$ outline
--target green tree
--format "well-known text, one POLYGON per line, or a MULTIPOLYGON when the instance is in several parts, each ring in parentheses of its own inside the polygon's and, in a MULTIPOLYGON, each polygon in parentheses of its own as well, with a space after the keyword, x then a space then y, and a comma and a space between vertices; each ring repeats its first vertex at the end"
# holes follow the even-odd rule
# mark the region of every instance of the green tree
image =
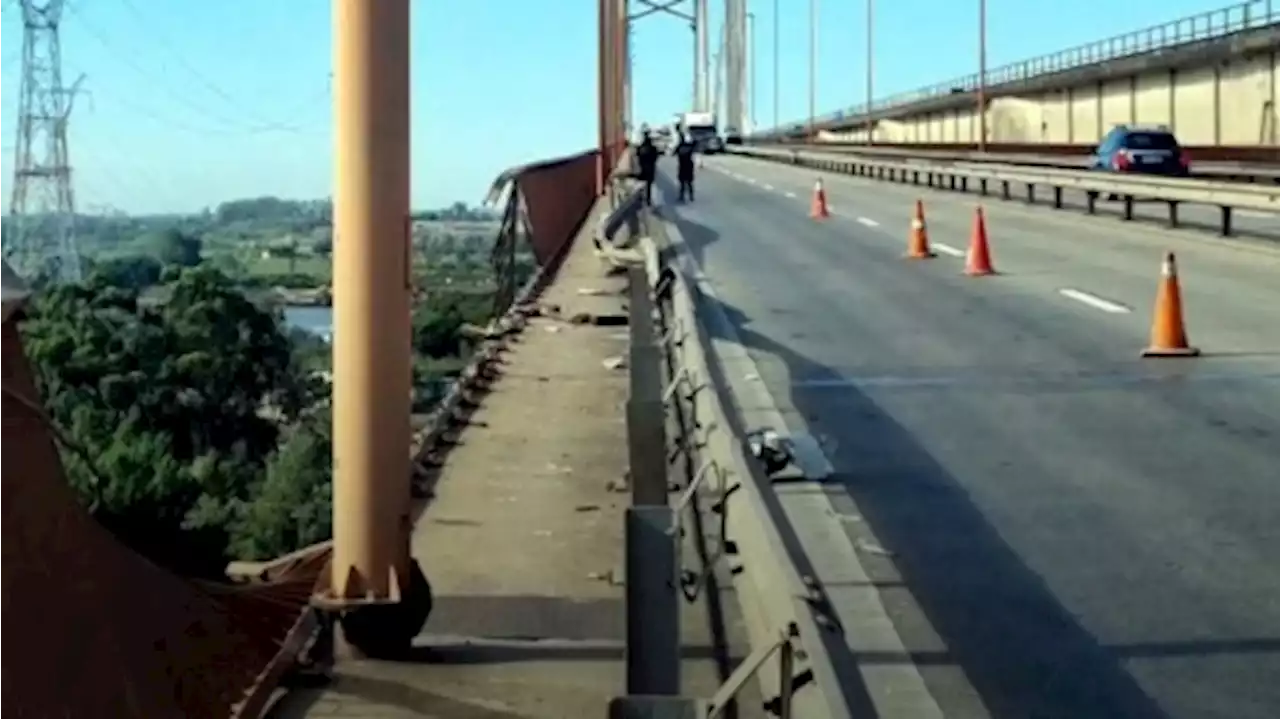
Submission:
POLYGON ((163 265, 153 257, 142 255, 112 258, 94 263, 89 274, 94 275, 114 287, 140 290, 156 285, 161 279, 163 265))
POLYGON ((199 238, 189 235, 177 228, 170 228, 160 233, 154 240, 156 256, 163 264, 183 267, 193 267, 201 263, 202 255, 202 243, 199 238))
POLYGON ((427 301, 415 310, 413 317, 413 344, 416 352, 422 357, 434 359, 453 357, 462 353, 466 345, 460 331, 465 324, 482 325, 488 321, 491 315, 491 297, 481 294, 449 293, 435 291, 429 293, 427 301))
POLYGON ((280 423, 289 424, 317 400, 318 386, 298 368, 289 342, 274 317, 245 299, 225 275, 209 267, 180 270, 164 288, 170 299, 158 308, 139 305, 136 290, 116 288, 98 276, 81 285, 59 286, 37 297, 24 328, 28 352, 40 378, 41 390, 52 415, 92 459, 90 464, 68 452, 69 479, 98 519, 155 560, 189 573, 219 572, 233 530, 246 508, 278 443, 280 423))
POLYGON ((211 256, 208 262, 215 268, 225 274, 242 282, 250 279, 244 261, 231 252, 223 252, 211 256))
POLYGON ((232 548, 235 555, 247 559, 267 559, 330 538, 332 530, 331 440, 328 420, 326 416, 309 420, 290 431, 277 451, 268 459, 263 479, 256 487, 232 529, 232 548))

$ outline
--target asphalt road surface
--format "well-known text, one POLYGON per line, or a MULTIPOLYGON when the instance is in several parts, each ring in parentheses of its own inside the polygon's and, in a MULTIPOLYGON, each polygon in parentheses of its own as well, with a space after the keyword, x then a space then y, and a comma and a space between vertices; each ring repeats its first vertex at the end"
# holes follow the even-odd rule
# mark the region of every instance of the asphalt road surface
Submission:
POLYGON ((820 439, 836 474, 816 491, 789 497, 815 568, 831 596, 866 686, 848 691, 886 716, 1130 719, 1153 717, 1274 719, 1280 707, 1280 248, 990 200, 986 214, 997 277, 969 278, 960 273, 976 197, 839 176, 825 178, 834 217, 823 223, 807 218, 813 171, 723 155, 708 159, 698 178, 697 202, 677 205, 669 176, 659 180, 686 246, 714 289, 704 316, 722 313, 730 326, 713 329, 720 343, 739 342, 751 364, 725 363, 744 414, 771 402, 792 430, 806 429, 820 439), (1142 360, 1162 258, 1169 249, 1177 253, 1190 338, 1205 354, 1197 359, 1142 360), (923 197, 936 260, 903 260, 912 205, 923 197))
MULTIPOLYGON (((1240 236, 1280 241, 1280 214, 1249 210, 1233 210, 1232 233, 1240 236)), ((1217 233, 1221 225, 1221 210, 1213 206, 1190 204, 1181 204, 1178 211, 1179 224, 1183 227, 1195 229, 1207 229, 1217 233)), ((1134 222, 1167 226, 1169 218, 1168 203, 1136 198, 1134 208, 1134 222)), ((1011 182, 1009 202, 1025 203, 1031 200, 1036 204, 1050 207, 1053 199, 1052 186, 1036 186, 1033 198, 1029 195, 1027 185, 1011 182)), ((1077 191, 1064 191, 1062 200, 1065 211, 1082 213, 1087 205, 1085 193, 1077 191)), ((1116 201, 1110 201, 1100 198, 1095 207, 1097 214, 1117 218, 1123 213, 1123 203, 1116 201)), ((984 201, 990 203, 1000 201, 1001 184, 993 182, 989 184, 990 198, 984 201)), ((984 167, 982 163, 955 162, 957 168, 971 167, 977 169, 984 167)), ((979 183, 975 180, 968 183, 969 190, 976 199, 979 183)), ((725 164, 732 166, 746 158, 730 158, 725 164)), ((920 178, 921 183, 926 181, 923 171, 920 178)), ((938 179, 940 185, 944 180, 938 179)))

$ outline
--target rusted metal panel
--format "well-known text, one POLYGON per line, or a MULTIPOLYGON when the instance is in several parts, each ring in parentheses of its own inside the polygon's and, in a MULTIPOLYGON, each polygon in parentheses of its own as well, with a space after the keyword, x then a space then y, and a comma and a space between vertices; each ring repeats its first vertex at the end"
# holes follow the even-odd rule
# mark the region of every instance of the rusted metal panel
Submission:
POLYGON ((514 166, 499 173, 492 183, 485 199, 485 204, 496 204, 502 197, 519 178, 531 172, 553 168, 561 164, 579 161, 584 154, 595 155, 594 149, 584 152, 576 153, 514 166))
POLYGON ((585 219, 596 198, 596 152, 592 151, 553 164, 529 166, 515 178, 515 185, 522 196, 527 210, 532 248, 539 265, 545 266, 557 257, 585 219))
POLYGON ((6 261, 2 261, 2 281, 3 305, 3 320, 7 321, 9 317, 23 306, 30 295, 30 291, 27 284, 12 268, 6 261))
POLYGON ((16 325, 20 311, 3 322, 3 442, 12 449, 3 455, 3 567, 4 652, 11 658, 2 672, 5 715, 36 717, 114 717, 146 719, 223 719, 264 689, 263 681, 275 679, 290 661, 281 648, 297 644, 299 621, 318 573, 316 557, 296 562, 274 582, 261 586, 226 587, 193 582, 172 574, 130 550, 94 520, 80 504, 64 476, 52 428, 43 409, 16 325))
MULTIPOLYGON (((597 185, 600 155, 596 150, 513 167, 499 174, 492 184, 486 198, 488 204, 496 203, 507 193, 513 191, 519 193, 528 224, 531 246, 539 266, 545 266, 557 257, 585 219, 599 192, 597 185)), ((630 145, 624 140, 618 140, 609 146, 606 151, 608 168, 625 167, 625 155, 630 145)), ((506 197, 509 203, 516 198, 506 197)))

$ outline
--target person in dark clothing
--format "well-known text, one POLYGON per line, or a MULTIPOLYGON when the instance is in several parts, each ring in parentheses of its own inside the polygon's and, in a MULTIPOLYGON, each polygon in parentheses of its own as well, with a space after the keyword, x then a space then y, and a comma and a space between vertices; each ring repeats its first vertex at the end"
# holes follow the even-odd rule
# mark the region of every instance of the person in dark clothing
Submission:
POLYGON ((688 137, 682 134, 675 152, 678 163, 679 201, 684 201, 687 197, 689 201, 694 201, 694 175, 696 146, 688 137))
POLYGON ((636 157, 639 168, 639 178, 645 185, 645 201, 647 205, 652 205, 652 187, 656 177, 656 166, 660 154, 653 142, 649 132, 645 130, 641 142, 636 150, 636 157))

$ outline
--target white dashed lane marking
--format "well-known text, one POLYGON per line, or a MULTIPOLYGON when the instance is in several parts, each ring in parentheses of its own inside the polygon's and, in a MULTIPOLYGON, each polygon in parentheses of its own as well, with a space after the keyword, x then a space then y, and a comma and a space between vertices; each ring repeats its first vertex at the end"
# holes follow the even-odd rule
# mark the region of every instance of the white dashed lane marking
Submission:
POLYGON ((1131 312, 1128 307, 1080 290, 1069 288, 1061 288, 1058 293, 1063 296, 1107 313, 1119 314, 1131 312))
MULTIPOLYGON (((1132 312, 1129 307, 1082 290, 1071 288, 1061 288, 1057 292, 1062 296, 1106 313, 1115 314, 1124 314, 1132 312)), ((760 187, 766 191, 777 191, 790 199, 798 199, 797 193, 789 190, 779 190, 772 185, 724 168, 712 166, 717 170, 737 180, 760 187)), ((965 257, 967 253, 963 250, 944 243, 935 242, 930 245, 937 253, 959 258, 965 257)), ((1239 210, 1236 215, 1247 217, 1275 218, 1280 216, 1268 213, 1239 210)), ((879 227, 880 223, 868 217, 855 217, 857 222, 868 227, 879 227)), ((827 210, 834 214, 834 208, 829 205, 827 210)))

